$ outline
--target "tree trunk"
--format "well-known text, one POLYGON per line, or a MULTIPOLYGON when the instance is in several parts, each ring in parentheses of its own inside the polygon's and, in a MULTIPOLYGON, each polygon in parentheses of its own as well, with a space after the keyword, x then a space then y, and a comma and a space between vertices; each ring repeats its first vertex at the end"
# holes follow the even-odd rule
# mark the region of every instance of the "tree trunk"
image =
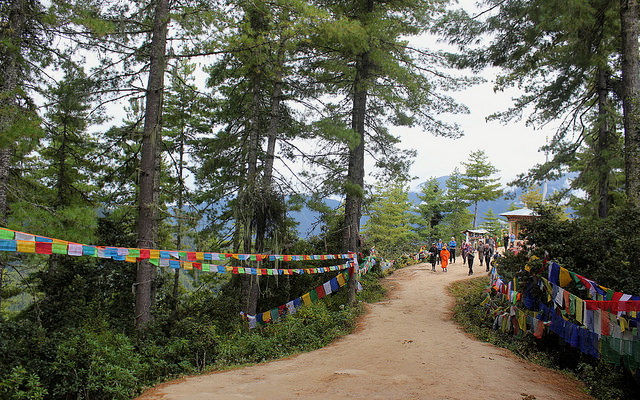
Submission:
POLYGON ((608 73, 601 67, 598 71, 598 134, 597 141, 595 145, 595 155, 594 160, 598 175, 597 180, 598 214, 599 218, 607 218, 609 211, 609 182, 610 170, 608 161, 604 153, 610 149, 611 141, 611 134, 608 123, 610 110, 608 87, 607 89, 608 73))
POLYGON ((473 228, 475 229, 477 225, 478 204, 478 201, 475 201, 474 204, 473 222, 473 228))
MULTIPOLYGON (((277 81, 274 86, 272 96, 272 100, 269 127, 267 131, 267 146, 263 168, 262 187, 261 193, 270 203, 275 200, 273 190, 273 170, 277 138, 277 134, 280 124, 280 115, 281 95, 282 81, 277 81)), ((266 207, 262 204, 258 204, 256 223, 256 252, 260 253, 264 251, 264 245, 266 233, 267 215, 271 210, 271 203, 266 207)))
MULTIPOLYGON (((255 227, 256 209, 261 206, 258 200, 258 169, 257 167, 260 142, 260 85, 258 77, 254 75, 251 86, 252 96, 251 120, 248 126, 249 132, 247 154, 247 175, 245 184, 241 191, 242 200, 240 205, 241 209, 243 232, 243 248, 245 253, 252 253, 254 248, 253 243, 253 232, 255 227)), ((256 275, 243 275, 242 279, 243 297, 245 301, 244 311, 254 316, 257 310, 257 305, 259 294, 259 277, 256 275)))
POLYGON ((639 10, 638 0, 621 0, 620 8, 622 50, 622 71, 623 113, 625 137, 625 171, 626 179, 625 186, 628 202, 632 209, 636 211, 640 210, 640 67, 638 37, 640 33, 639 24, 639 10))
MULTIPOLYGON (((4 29, 8 37, 4 37, 6 50, 0 62, 3 77, 0 81, 0 133, 0 137, 8 137, 7 131, 13 126, 13 117, 17 114, 12 110, 16 108, 16 92, 19 84, 20 76, 19 59, 23 50, 23 37, 27 22, 26 11, 26 2, 22 0, 14 0, 9 8, 10 15, 8 19, 9 26, 4 29)), ((0 144, 0 226, 7 226, 7 220, 9 207, 8 200, 8 188, 12 154, 11 143, 0 144)), ((7 259, 7 255, 0 255, 0 293, 4 284, 5 263, 7 259)), ((2 298, 0 294, 0 316, 2 309, 2 298)))
MULTIPOLYGON (((166 66, 166 40, 169 17, 169 0, 156 0, 153 32, 150 50, 150 66, 146 98, 145 119, 141 150, 139 193, 139 212, 137 224, 138 241, 137 246, 141 248, 154 248, 156 244, 158 224, 158 185, 159 145, 161 140, 162 120, 162 108, 164 89, 164 77, 166 66)), ((142 260, 138 264, 136 287, 135 320, 137 329, 142 329, 152 320, 153 288, 157 268, 146 260, 142 260)))
MULTIPOLYGON (((183 213, 185 188, 184 181, 184 163, 185 141, 185 131, 184 126, 182 126, 180 135, 178 169, 178 179, 179 187, 177 203, 176 218, 177 222, 176 247, 177 250, 181 250, 182 246, 183 224, 183 213)), ((180 268, 176 268, 174 271, 174 278, 172 294, 172 319, 177 320, 178 299, 180 274, 180 268)))
MULTIPOLYGON (((346 178, 346 185, 345 214, 343 236, 343 251, 358 253, 360 249, 359 233, 364 189, 364 166, 366 121, 368 86, 371 65, 369 59, 369 55, 365 52, 356 63, 356 73, 354 84, 352 115, 351 127, 358 137, 359 141, 355 148, 349 150, 348 174, 346 178)), ((354 304, 356 299, 357 276, 353 274, 348 284, 348 304, 354 304)))

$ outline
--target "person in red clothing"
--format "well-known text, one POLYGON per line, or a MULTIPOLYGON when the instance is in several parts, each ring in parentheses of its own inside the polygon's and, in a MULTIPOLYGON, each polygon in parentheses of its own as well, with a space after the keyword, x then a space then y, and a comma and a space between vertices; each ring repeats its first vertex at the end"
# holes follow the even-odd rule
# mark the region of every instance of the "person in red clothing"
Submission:
POLYGON ((447 244, 444 244, 440 253, 441 263, 441 265, 443 272, 447 272, 448 263, 449 261, 450 253, 447 248, 447 244))

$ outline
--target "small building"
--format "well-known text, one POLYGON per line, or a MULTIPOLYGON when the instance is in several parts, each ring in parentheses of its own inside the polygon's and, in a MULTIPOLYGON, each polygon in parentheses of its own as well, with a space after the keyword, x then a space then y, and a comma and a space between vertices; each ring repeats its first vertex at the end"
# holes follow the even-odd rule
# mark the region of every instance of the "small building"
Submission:
POLYGON ((507 219, 509 226, 509 235, 514 234, 519 240, 522 230, 522 222, 534 219, 539 216, 532 210, 527 208, 518 209, 499 214, 507 219))
POLYGON ((461 233, 465 234, 465 242, 474 242, 478 240, 484 239, 489 232, 487 230, 483 229, 468 229, 461 232, 461 233))

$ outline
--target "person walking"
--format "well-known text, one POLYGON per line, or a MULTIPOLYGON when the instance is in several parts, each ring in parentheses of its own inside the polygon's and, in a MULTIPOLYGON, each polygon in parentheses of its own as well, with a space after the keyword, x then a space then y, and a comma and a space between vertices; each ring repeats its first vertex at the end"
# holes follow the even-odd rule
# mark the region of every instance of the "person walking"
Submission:
POLYGON ((475 250, 470 246, 467 252, 466 257, 467 262, 469 271, 468 274, 469 276, 473 275, 473 266, 475 254, 475 250))
POLYGON ((441 264, 441 258, 440 253, 443 248, 443 244, 444 246, 442 239, 439 239, 437 245, 436 244, 438 251, 438 256, 437 263, 440 264, 441 264))
POLYGON ((466 259, 469 249, 469 245, 468 241, 461 246, 461 256, 463 261, 463 265, 467 264, 466 263, 466 259))
POLYGON ((447 272, 448 263, 449 261, 450 253, 447 249, 447 245, 443 243, 442 249, 440 252, 441 267, 443 271, 443 272, 447 272))
POLYGON ((430 260, 432 267, 432 271, 435 272, 436 270, 436 266, 437 260, 439 256, 439 252, 435 243, 434 241, 431 246, 429 250, 430 260))
POLYGON ((448 247, 450 254, 449 262, 455 263, 457 243, 454 237, 451 237, 451 239, 448 243, 448 247))
POLYGON ((484 255, 486 268, 486 272, 489 272, 491 267, 491 263, 493 255, 494 252, 493 247, 488 244, 486 244, 484 250, 484 255))

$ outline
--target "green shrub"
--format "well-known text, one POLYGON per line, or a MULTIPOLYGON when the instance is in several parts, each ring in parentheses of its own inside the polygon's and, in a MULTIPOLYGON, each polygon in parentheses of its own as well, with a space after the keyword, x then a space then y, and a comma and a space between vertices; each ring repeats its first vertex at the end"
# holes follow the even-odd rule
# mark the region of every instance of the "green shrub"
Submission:
POLYGON ((141 361, 130 340, 127 336, 105 329, 86 328, 81 330, 62 332, 57 335, 57 344, 55 353, 48 372, 52 384, 52 394, 54 398, 98 399, 129 399, 137 392, 139 385, 137 376, 141 368, 141 361))
POLYGON ((0 376, 0 398, 4 400, 42 400, 47 393, 47 390, 41 385, 39 376, 33 373, 28 372, 23 366, 16 366, 6 376, 0 376))
POLYGON ((357 309, 346 308, 336 311, 331 311, 324 302, 317 302, 300 308, 295 314, 288 316, 284 319, 261 328, 250 330, 239 330, 233 335, 219 343, 219 366, 261 362, 283 357, 301 352, 313 350, 322 347, 339 337, 350 332, 354 326, 357 309))

